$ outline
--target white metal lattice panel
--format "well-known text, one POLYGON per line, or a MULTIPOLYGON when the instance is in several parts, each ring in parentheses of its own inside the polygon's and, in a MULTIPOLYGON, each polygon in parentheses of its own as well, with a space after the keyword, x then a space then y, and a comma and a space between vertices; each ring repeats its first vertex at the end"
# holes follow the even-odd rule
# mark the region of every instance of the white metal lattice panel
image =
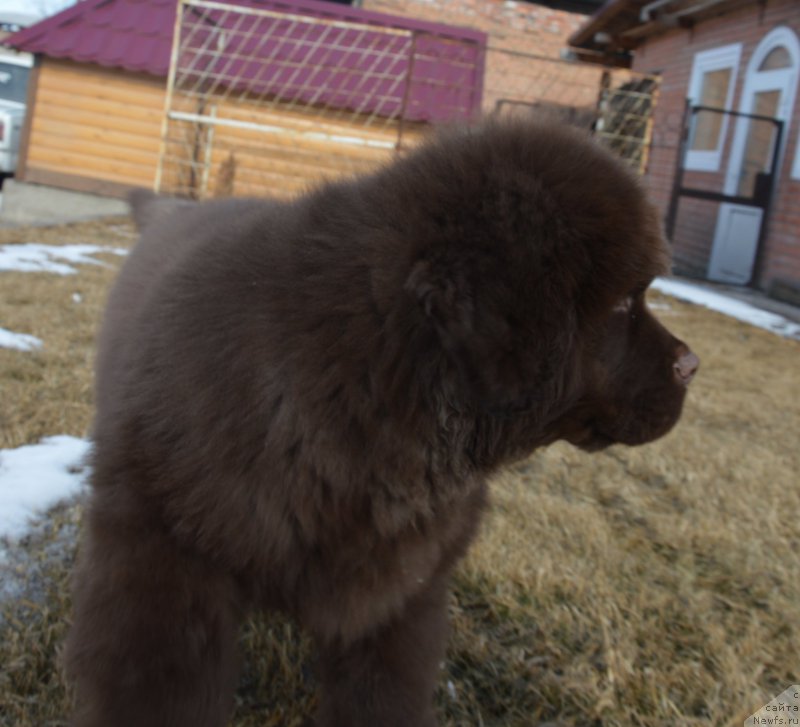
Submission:
POLYGON ((480 86, 483 74, 483 48, 474 41, 413 29, 287 12, 211 0, 180 0, 178 5, 156 189, 194 197, 235 194, 290 195, 324 177, 370 169, 397 150, 404 135, 412 138, 417 128, 430 122, 467 118, 480 106, 480 86))

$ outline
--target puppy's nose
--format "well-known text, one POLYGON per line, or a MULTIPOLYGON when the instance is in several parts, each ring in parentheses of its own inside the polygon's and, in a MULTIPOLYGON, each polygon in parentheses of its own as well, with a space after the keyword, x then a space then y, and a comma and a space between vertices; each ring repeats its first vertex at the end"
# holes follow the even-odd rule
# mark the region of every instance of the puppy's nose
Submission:
POLYGON ((698 357, 692 351, 686 347, 682 346, 677 359, 673 366, 676 375, 681 382, 685 384, 689 384, 698 370, 700 362, 698 357))

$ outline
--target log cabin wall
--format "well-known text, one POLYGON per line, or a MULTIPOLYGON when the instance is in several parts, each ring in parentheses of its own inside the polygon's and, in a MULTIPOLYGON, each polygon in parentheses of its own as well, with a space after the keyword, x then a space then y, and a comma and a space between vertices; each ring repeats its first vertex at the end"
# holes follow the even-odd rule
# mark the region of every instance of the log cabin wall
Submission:
MULTIPOLYGON (((28 152, 19 180, 73 190, 121 197, 134 187, 154 187, 159 155, 165 97, 165 79, 92 65, 43 57, 37 73, 27 142, 23 143, 28 152)), ((209 174, 193 180, 198 196, 248 195, 289 197, 327 178, 369 170, 392 158, 399 131, 393 123, 374 129, 359 125, 353 117, 344 120, 339 113, 295 105, 286 111, 246 102, 228 102, 223 112, 229 117, 265 124, 269 132, 217 126, 210 144, 209 174), (302 136, 311 129, 330 135, 328 141, 302 136)), ((185 188, 186 180, 166 180, 166 188, 185 188)), ((198 134, 196 125, 187 126, 186 134, 198 134)), ((415 125, 407 125, 405 133, 413 138, 415 125)))
MULTIPOLYGON (((373 124, 353 113, 294 104, 284 104, 245 97, 236 99, 210 99, 199 108, 191 109, 184 103, 184 110, 220 118, 232 124, 241 123, 244 127, 171 122, 160 190, 200 198, 230 196, 266 196, 278 198, 292 197, 327 179, 369 171, 394 157, 400 135, 399 122, 387 120, 373 124)), ((404 144, 410 144, 420 125, 405 123, 404 144)))
POLYGON ((148 75, 43 57, 32 92, 35 96, 27 140, 22 140, 27 152, 24 169, 18 176, 22 181, 53 185, 64 188, 113 196, 123 196, 132 187, 153 187, 159 151, 165 92, 164 80, 148 75))

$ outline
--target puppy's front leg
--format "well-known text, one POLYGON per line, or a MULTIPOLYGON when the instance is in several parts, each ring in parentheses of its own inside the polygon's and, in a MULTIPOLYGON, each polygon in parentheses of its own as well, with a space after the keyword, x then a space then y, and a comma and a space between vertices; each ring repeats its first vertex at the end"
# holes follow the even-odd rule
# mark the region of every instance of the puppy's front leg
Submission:
POLYGON ((426 591, 411 600, 401 616, 370 635, 351 644, 322 644, 320 648, 322 689, 316 727, 434 727, 437 723, 433 710, 432 699, 440 664, 444 654, 447 630, 447 579, 442 577, 430 585, 426 591))

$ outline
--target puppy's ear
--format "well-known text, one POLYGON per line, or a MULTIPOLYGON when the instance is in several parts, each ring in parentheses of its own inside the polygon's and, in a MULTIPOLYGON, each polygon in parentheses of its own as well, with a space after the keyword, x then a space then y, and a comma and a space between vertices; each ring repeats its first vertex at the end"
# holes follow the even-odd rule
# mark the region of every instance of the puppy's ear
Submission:
POLYGON ((518 387, 517 364, 513 361, 511 372, 506 365, 511 357, 503 354, 512 350, 512 332, 508 325, 489 304, 491 298, 484 287, 479 292, 475 287, 475 281, 480 276, 485 287, 492 287, 492 276, 487 274, 488 262, 467 256, 459 256, 455 259, 420 260, 413 267, 404 286, 414 299, 423 318, 436 335, 440 346, 452 365, 449 370, 457 374, 448 385, 450 403, 466 408, 477 407, 487 408, 513 398, 513 393, 518 387))
POLYGON ((406 281, 405 290, 414 298, 425 317, 436 330, 443 344, 449 348, 455 348, 473 332, 475 311, 473 291, 463 266, 448 264, 443 261, 432 261, 423 259, 415 263, 406 281))
POLYGON ((178 210, 187 208, 196 205, 194 201, 169 197, 163 197, 149 190, 143 189, 135 189, 128 194, 128 200, 134 221, 138 230, 141 231, 153 222, 169 215, 178 210))

